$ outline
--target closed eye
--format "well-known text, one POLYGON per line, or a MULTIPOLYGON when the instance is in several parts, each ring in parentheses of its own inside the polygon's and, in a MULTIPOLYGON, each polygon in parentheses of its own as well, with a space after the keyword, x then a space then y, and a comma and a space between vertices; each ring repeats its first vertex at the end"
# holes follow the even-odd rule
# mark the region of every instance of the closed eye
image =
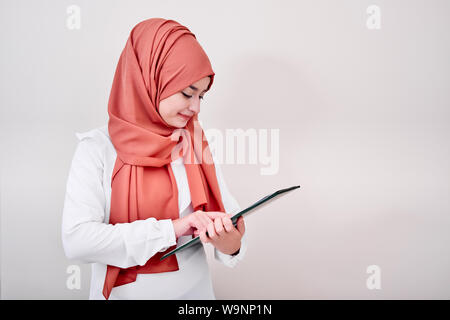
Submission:
MULTIPOLYGON (((187 93, 181 92, 181 93, 187 98, 192 98, 192 96, 190 95, 185 94, 187 93)), ((205 98, 203 96, 199 96, 200 100, 201 99, 205 98)))

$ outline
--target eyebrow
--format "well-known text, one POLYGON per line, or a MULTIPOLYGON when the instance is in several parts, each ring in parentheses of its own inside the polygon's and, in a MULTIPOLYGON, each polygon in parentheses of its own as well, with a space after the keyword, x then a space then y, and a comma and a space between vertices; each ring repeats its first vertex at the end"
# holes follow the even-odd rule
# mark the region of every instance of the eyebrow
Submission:
MULTIPOLYGON (((196 87, 192 85, 191 85, 188 87, 194 90, 194 91, 198 91, 199 89, 196 87)), ((206 92, 206 89, 203 91, 201 92, 206 92)))

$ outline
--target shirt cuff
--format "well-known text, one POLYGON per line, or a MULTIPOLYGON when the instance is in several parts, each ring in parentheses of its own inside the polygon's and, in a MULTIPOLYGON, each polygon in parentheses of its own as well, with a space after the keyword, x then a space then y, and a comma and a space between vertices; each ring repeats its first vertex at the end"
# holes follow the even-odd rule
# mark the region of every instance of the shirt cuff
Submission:
POLYGON ((163 220, 158 220, 160 229, 162 232, 166 241, 165 242, 165 246, 158 252, 163 252, 165 251, 172 246, 177 244, 176 237, 174 229, 172 220, 170 219, 161 219, 163 220))

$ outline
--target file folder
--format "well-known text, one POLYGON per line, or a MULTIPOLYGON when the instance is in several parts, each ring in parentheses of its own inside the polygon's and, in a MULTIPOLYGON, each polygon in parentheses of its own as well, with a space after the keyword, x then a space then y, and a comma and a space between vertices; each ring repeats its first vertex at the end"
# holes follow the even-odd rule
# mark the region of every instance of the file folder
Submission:
MULTIPOLYGON (((261 205, 265 206, 270 203, 274 200, 280 198, 276 196, 288 194, 287 193, 290 191, 301 187, 299 186, 293 186, 285 189, 281 189, 271 194, 264 197, 252 205, 241 211, 233 215, 231 218, 232 223, 236 227, 237 223, 237 219, 241 216, 254 212, 254 208, 261 208, 261 205)), ((200 236, 197 236, 179 247, 172 250, 167 253, 160 258, 160 262, 161 261, 170 256, 182 250, 197 244, 201 243, 200 236)))

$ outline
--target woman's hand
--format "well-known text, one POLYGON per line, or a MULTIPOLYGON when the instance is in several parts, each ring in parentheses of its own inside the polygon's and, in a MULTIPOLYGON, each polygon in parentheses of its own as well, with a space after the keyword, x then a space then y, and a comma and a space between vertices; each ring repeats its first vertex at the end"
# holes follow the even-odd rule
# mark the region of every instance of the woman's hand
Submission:
POLYGON ((245 231, 245 225, 244 220, 242 216, 238 218, 237 223, 237 228, 233 225, 229 214, 225 216, 215 218, 214 221, 208 224, 206 230, 204 230, 199 232, 200 238, 203 243, 210 243, 216 248, 223 253, 231 255, 239 251, 241 244, 241 239, 245 231), (206 235, 206 231, 208 232, 208 236, 206 235))
POLYGON ((181 218, 172 221, 176 237, 177 238, 188 235, 198 235, 202 231, 206 232, 208 224, 213 223, 215 218, 221 218, 227 216, 227 213, 212 211, 214 212, 205 212, 201 210, 198 210, 181 218))

